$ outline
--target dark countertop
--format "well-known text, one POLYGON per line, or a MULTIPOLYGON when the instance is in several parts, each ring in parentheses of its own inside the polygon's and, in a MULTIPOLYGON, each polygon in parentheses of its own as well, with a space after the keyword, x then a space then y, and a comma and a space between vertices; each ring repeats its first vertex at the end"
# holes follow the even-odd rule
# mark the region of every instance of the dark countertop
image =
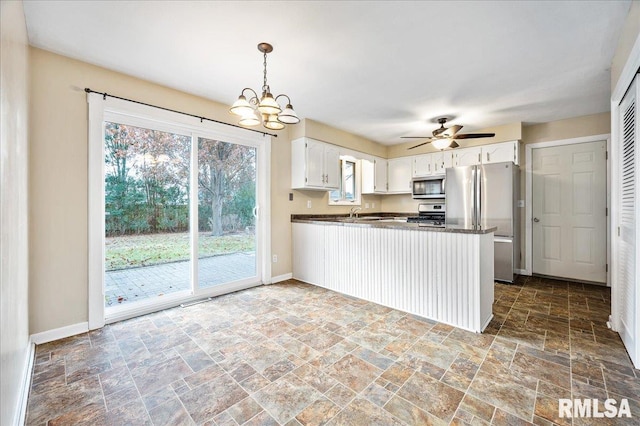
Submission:
POLYGON ((497 228, 495 227, 483 229, 473 229, 453 226, 441 227, 428 226, 417 223, 407 223, 406 218, 413 215, 402 213, 377 213, 368 215, 361 215, 357 218, 350 218, 344 215, 291 215, 291 222, 302 223, 307 223, 337 226, 347 226, 409 230, 436 232, 462 233, 469 234, 485 234, 494 232, 497 228), (382 220, 366 220, 373 217, 380 217, 385 218, 382 220), (397 218, 397 220, 392 219, 397 218))

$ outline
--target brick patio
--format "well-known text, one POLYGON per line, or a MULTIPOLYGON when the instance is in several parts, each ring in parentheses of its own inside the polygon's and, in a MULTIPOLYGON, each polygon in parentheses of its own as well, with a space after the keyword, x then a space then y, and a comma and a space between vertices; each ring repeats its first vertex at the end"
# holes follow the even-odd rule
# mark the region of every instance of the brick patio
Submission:
MULTIPOLYGON (((157 296, 189 289, 190 265, 189 261, 178 262, 106 272, 105 277, 105 295, 107 307, 116 306, 157 296), (119 303, 118 298, 122 298, 119 303)), ((255 252, 214 256, 200 259, 198 275, 201 289, 246 278, 255 275, 256 267, 255 252)))

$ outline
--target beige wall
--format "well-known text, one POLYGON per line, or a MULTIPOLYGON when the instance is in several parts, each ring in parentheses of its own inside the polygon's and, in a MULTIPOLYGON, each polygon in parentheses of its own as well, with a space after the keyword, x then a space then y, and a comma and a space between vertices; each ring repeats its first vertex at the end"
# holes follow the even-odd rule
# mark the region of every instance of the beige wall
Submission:
POLYGON ((387 159, 387 146, 380 144, 350 133, 310 119, 305 119, 303 122, 303 127, 294 128, 291 135, 293 139, 304 136, 323 141, 354 150, 366 153, 387 159), (304 131, 301 134, 300 130, 304 131))
POLYGON ((614 90, 619 79, 623 68, 629 57, 630 53, 640 34, 640 1, 636 0, 631 2, 631 6, 620 36, 611 67, 611 90, 614 90))
POLYGON ((27 376, 27 366, 29 350, 28 293, 28 195, 27 187, 28 136, 28 42, 22 1, 1 1, 0 6, 0 97, 1 107, 0 130, 0 359, 0 425, 10 425, 19 423, 22 384, 27 376))
MULTIPOLYGON (((30 48, 31 70, 30 138, 31 142, 30 171, 30 276, 31 286, 30 309, 30 332, 36 333, 87 321, 87 191, 87 108, 85 87, 224 121, 233 122, 227 106, 35 48, 30 48)), ((290 205, 287 199, 290 189, 290 141, 287 131, 281 131, 272 141, 272 221, 273 253, 279 255, 279 262, 273 265, 273 274, 277 276, 291 272, 290 237, 290 205)))
POLYGON ((577 117, 544 123, 524 126, 522 142, 526 144, 574 138, 586 136, 610 133, 610 112, 604 112, 602 113, 577 117))

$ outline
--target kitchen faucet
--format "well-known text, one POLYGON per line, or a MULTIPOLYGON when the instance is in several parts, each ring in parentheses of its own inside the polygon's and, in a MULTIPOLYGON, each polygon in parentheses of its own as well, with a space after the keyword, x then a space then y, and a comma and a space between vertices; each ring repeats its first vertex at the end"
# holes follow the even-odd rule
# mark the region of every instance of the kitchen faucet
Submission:
POLYGON ((354 218, 353 217, 355 213, 355 217, 358 218, 358 211, 362 210, 361 207, 352 207, 350 210, 350 218, 354 218))

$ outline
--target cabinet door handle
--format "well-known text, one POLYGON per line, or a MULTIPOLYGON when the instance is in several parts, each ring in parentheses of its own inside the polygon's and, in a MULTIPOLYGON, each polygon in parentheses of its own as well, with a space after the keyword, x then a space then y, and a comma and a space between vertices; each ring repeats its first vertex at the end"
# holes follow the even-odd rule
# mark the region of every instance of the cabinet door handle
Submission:
POLYGON ((481 163, 481 153, 479 153, 478 156, 478 163, 481 163))
POLYGON ((490 161, 490 154, 491 153, 487 152, 487 161, 490 161))

